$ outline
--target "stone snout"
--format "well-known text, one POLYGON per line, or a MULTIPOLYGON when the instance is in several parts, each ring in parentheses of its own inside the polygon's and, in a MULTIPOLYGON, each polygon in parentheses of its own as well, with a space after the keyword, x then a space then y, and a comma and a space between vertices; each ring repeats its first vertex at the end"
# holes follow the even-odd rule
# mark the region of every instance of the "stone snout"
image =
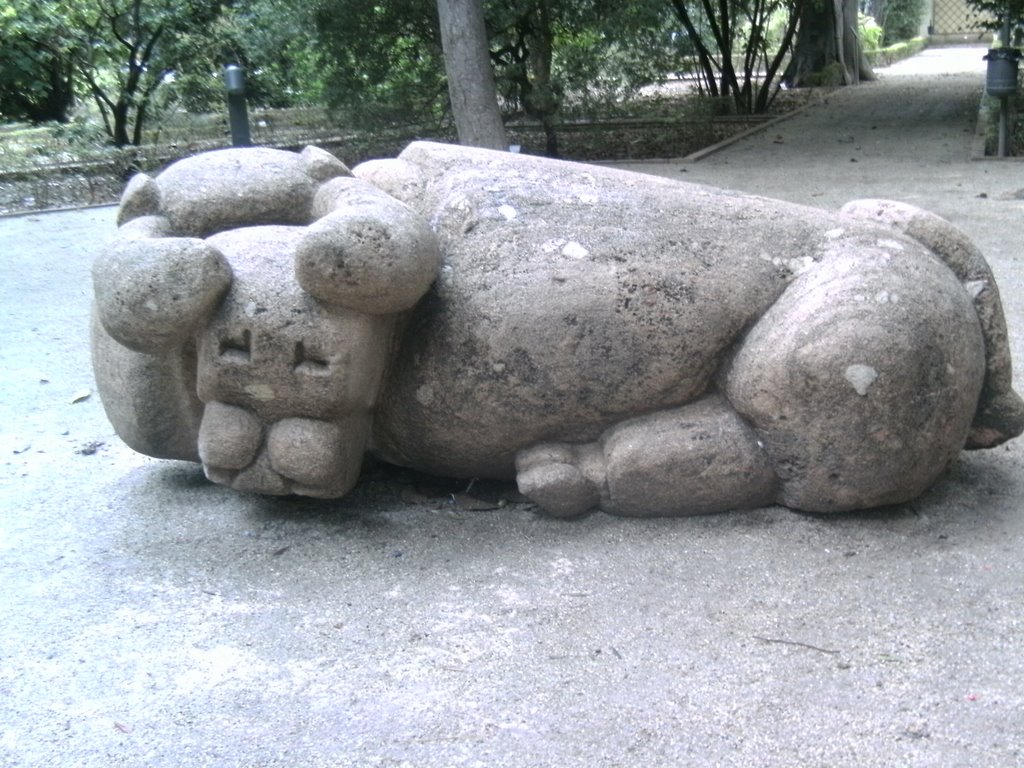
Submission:
POLYGON ((305 292, 293 276, 294 251, 305 229, 289 227, 262 227, 234 230, 206 241, 226 256, 234 274, 231 287, 198 338, 196 356, 196 394, 204 405, 198 436, 198 452, 208 478, 239 490, 263 493, 334 497, 344 494, 356 483, 370 434, 371 418, 391 344, 395 315, 373 315, 324 302, 305 292))
POLYGON ((229 150, 184 160, 155 179, 137 176, 124 195, 117 239, 106 247, 94 264, 93 363, 104 406, 119 435, 134 449, 157 457, 201 461, 209 479, 245 491, 325 497, 341 496, 355 485, 370 438, 372 414, 392 350, 397 320, 424 295, 437 273, 440 249, 427 223, 410 208, 351 175, 340 163, 315 150, 295 154, 268 150, 245 152, 229 150))

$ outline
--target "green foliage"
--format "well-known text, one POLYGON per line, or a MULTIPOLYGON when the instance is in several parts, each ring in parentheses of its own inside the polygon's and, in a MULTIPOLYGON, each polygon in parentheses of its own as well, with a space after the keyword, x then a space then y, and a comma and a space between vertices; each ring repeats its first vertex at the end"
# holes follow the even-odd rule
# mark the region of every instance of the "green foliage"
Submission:
POLYGON ((913 39, 920 34, 923 15, 926 9, 926 0, 885 0, 880 2, 881 12, 875 16, 879 24, 884 30, 883 45, 888 46, 900 42, 913 39))
MULTIPOLYGON (((625 98, 679 66, 670 36, 670 14, 664 0, 637 0, 628 4, 604 0, 494 0, 483 3, 496 79, 505 115, 528 115, 553 128, 563 111, 586 112, 625 98)), ((396 0, 386 4, 370 0, 320 0, 315 9, 316 31, 325 69, 325 95, 346 121, 359 126, 411 122, 444 124, 449 107, 434 0, 396 0)))
POLYGON ((443 60, 434 0, 395 0, 386 4, 370 0, 320 0, 312 11, 324 69, 323 92, 330 105, 339 111, 342 120, 357 126, 367 126, 440 120, 445 113, 447 105, 443 60))
POLYGON ((881 48, 884 35, 884 30, 879 26, 874 17, 861 13, 858 16, 858 34, 861 44, 865 51, 873 51, 881 48))
MULTIPOLYGON (((224 10, 215 34, 223 53, 221 64, 236 63, 246 68, 249 101, 254 107, 283 108, 323 103, 325 83, 322 57, 319 52, 314 5, 300 0, 252 0, 243 4, 232 5, 224 10)), ((218 85, 216 100, 223 101, 223 92, 218 85)))
MULTIPOLYGON (((223 65, 236 62, 246 69, 249 104, 255 109, 329 105, 342 125, 377 128, 412 123, 444 130, 450 111, 434 0, 81 0, 0 0, 0 111, 8 118, 50 120, 81 118, 89 105, 113 144, 120 146, 142 143, 152 122, 171 122, 183 112, 224 111, 223 65)), ((642 88, 676 72, 699 70, 712 93, 724 93, 754 111, 768 104, 767 85, 759 73, 774 65, 774 52, 786 48, 792 32, 788 10, 797 0, 723 0, 733 19, 724 38, 715 37, 718 0, 579 0, 484 0, 493 61, 506 116, 527 115, 540 121, 551 138, 564 115, 591 115, 616 111, 642 88), (680 30, 678 7, 693 8, 692 30, 680 30), (701 50, 712 52, 710 68, 702 68, 701 50)))
POLYGON ((3 0, 0 4, 0 38, 4 42, 0 49, 0 114, 9 119, 25 119, 35 122, 68 120, 74 102, 73 69, 67 24, 52 5, 21 0, 3 0))
POLYGON ((34 3, 30 0, 4 0, 0 12, 5 34, 34 45, 43 55, 35 57, 35 69, 24 66, 3 71, 26 73, 33 83, 21 86, 26 93, 37 93, 47 87, 46 74, 62 73, 70 104, 75 86, 91 95, 112 142, 118 146, 140 143, 147 113, 155 104, 155 93, 178 72, 208 61, 212 47, 211 28, 220 13, 219 0, 49 0, 45 3, 34 3))
MULTIPOLYGON (((558 95, 559 109, 578 114, 604 112, 636 95, 640 88, 659 81, 679 67, 677 50, 672 41, 671 17, 663 0, 638 0, 631 3, 548 3, 552 20, 552 38, 551 87, 558 95)), ((538 73, 527 71, 535 80, 538 73)), ((516 104, 517 100, 512 93, 511 103, 516 104)))
POLYGON ((731 99, 735 110, 741 113, 760 113, 767 109, 777 89, 779 69, 791 49, 803 0, 668 0, 688 39, 704 89, 712 96, 731 99))
POLYGON ((1002 29, 1004 20, 1008 20, 1011 27, 1024 23, 1024 0, 966 0, 969 6, 979 13, 982 21, 989 20, 984 24, 988 29, 997 30, 1002 29))
POLYGON ((113 144, 120 146, 141 143, 145 121, 160 110, 179 109, 202 111, 223 107, 224 99, 222 67, 229 62, 247 66, 250 103, 256 106, 288 106, 310 103, 321 98, 323 83, 313 37, 315 31, 312 7, 297 0, 257 0, 239 5, 215 0, 50 0, 42 4, 27 0, 1 0, 0 28, 11 43, 0 50, 0 109, 14 117, 66 120, 71 115, 30 109, 52 97, 56 73, 63 73, 69 108, 74 86, 91 97, 113 144))

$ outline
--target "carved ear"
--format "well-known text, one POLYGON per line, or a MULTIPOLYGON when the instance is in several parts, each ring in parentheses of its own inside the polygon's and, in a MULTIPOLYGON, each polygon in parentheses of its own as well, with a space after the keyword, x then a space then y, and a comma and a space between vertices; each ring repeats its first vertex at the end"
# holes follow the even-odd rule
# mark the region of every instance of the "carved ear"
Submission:
POLYGON ((190 238, 160 238, 116 241, 105 248, 92 267, 97 314, 103 327, 115 340, 135 351, 153 353, 179 345, 202 326, 231 284, 232 277, 230 267, 222 254, 204 241, 190 238))
POLYGON ((390 314, 410 308, 423 296, 435 278, 440 260, 439 248, 436 237, 426 221, 410 208, 367 183, 356 179, 338 178, 323 186, 314 205, 314 212, 330 211, 309 227, 299 243, 295 259, 296 278, 303 289, 320 300, 371 314, 390 314))
POLYGON ((122 194, 116 222, 119 226, 129 221, 142 216, 157 215, 160 210, 160 195, 158 186, 154 179, 144 173, 137 173, 131 179, 122 194))
POLYGON ((310 145, 305 147, 300 154, 308 176, 318 183, 322 183, 332 178, 352 176, 352 172, 344 163, 328 152, 315 146, 310 145))
POLYGON ((398 158, 367 160, 354 168, 353 173, 356 177, 365 180, 394 197, 403 202, 410 203, 422 196, 426 185, 424 175, 418 166, 398 158))

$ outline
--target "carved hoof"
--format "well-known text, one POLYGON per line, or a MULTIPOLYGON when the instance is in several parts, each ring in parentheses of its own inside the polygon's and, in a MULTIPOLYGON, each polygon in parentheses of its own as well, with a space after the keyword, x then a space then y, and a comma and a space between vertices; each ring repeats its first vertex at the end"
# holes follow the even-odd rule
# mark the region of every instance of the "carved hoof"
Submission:
POLYGON ((548 444, 521 451, 517 457, 517 484, 520 492, 538 505, 547 513, 557 517, 572 517, 582 515, 597 506, 600 501, 600 492, 594 483, 586 477, 576 463, 575 453, 571 447, 566 445, 548 444))

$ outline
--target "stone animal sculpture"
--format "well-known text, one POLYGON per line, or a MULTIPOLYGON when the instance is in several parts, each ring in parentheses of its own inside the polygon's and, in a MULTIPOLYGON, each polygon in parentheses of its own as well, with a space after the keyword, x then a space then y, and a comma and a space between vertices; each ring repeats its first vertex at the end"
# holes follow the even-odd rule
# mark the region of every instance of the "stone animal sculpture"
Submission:
POLYGON ((118 234, 95 263, 94 363, 100 394, 115 429, 132 448, 153 456, 202 462, 208 478, 243 491, 337 498, 354 487, 366 451, 396 464, 451 477, 515 478, 522 492, 553 515, 571 516, 596 508, 631 516, 703 513, 775 503, 817 512, 871 507, 911 500, 937 479, 963 448, 987 448, 1022 433, 1024 406, 1013 390, 1005 326, 996 284, 979 251, 948 222, 907 204, 856 201, 837 213, 605 168, 431 143, 413 143, 396 159, 367 162, 352 170, 321 150, 230 149, 185 159, 154 178, 136 175, 122 197, 118 234))

